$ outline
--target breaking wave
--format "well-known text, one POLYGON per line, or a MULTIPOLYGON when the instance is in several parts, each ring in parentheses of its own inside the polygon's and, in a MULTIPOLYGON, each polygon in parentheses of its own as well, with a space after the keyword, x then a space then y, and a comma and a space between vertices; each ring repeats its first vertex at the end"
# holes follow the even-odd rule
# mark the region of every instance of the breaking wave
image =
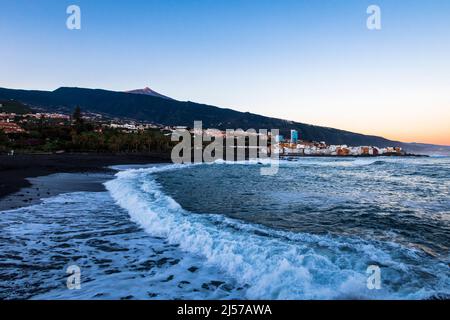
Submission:
POLYGON ((117 173, 116 178, 104 184, 117 204, 128 211, 132 220, 137 223, 150 235, 167 239, 169 243, 179 245, 180 249, 203 258, 208 265, 216 267, 234 279, 241 285, 246 287, 245 296, 251 299, 423 299, 439 296, 450 296, 448 266, 443 262, 430 261, 422 252, 393 243, 366 240, 355 238, 300 233, 278 230, 229 218, 220 214, 199 214, 185 210, 172 198, 167 195, 155 178, 154 174, 170 170, 181 170, 190 166, 182 165, 169 165, 151 168, 127 170, 117 173), (368 290, 366 270, 369 265, 379 265, 382 271, 383 283, 381 290, 368 290))

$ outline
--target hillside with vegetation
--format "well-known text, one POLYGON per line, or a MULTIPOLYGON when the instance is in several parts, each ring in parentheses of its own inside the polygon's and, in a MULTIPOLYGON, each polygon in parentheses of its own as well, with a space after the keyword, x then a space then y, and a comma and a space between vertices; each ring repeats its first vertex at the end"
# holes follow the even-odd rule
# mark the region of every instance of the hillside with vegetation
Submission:
POLYGON ((450 153, 450 147, 419 144, 412 144, 389 140, 382 137, 360 134, 337 129, 312 125, 268 117, 246 112, 239 112, 234 110, 196 103, 188 101, 184 102, 170 99, 166 99, 148 95, 109 91, 99 89, 67 88, 63 87, 53 91, 44 91, 22 90, 0 88, 0 99, 7 100, 13 99, 48 112, 70 112, 78 105, 85 111, 98 114, 112 118, 131 119, 150 122, 161 125, 170 126, 183 126, 192 127, 195 120, 202 120, 204 128, 215 128, 220 130, 241 128, 245 130, 250 128, 259 129, 279 129, 280 133, 287 136, 292 128, 297 130, 302 140, 310 141, 323 141, 331 145, 341 145, 358 146, 365 145, 381 147, 395 146, 400 147, 409 152, 445 153, 450 153))
POLYGON ((26 114, 32 112, 31 108, 18 101, 14 100, 0 100, 0 113, 7 113, 26 114))
POLYGON ((119 129, 107 128, 100 125, 98 123, 85 121, 82 117, 79 109, 73 114, 73 121, 66 123, 59 123, 46 119, 38 119, 21 124, 21 126, 24 132, 11 134, 6 134, 0 129, 0 152, 8 152, 12 150, 19 152, 31 153, 36 152, 76 152, 119 153, 141 153, 156 152, 169 154, 172 147, 172 143, 170 137, 166 136, 159 130, 147 130, 136 132, 124 132, 119 129))

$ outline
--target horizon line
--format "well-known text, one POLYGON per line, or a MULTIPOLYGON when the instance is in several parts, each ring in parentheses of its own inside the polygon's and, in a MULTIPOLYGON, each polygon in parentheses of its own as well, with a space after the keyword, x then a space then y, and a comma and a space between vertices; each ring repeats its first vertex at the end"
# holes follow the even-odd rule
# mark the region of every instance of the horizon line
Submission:
MULTIPOLYGON (((405 143, 410 144, 418 144, 438 146, 445 147, 450 147, 450 144, 446 144, 425 142, 419 142, 415 141, 409 142, 402 141, 398 139, 388 138, 380 134, 364 133, 352 131, 348 129, 342 129, 325 125, 307 123, 296 120, 292 120, 274 116, 270 116, 252 112, 248 111, 239 111, 230 107, 220 107, 214 104, 201 102, 197 102, 188 100, 179 100, 172 98, 167 96, 174 101, 183 102, 191 102, 199 104, 203 104, 221 109, 228 109, 232 110, 236 112, 248 113, 284 121, 293 122, 309 125, 338 130, 352 133, 356 134, 360 134, 368 136, 374 136, 395 142, 405 143)), ((136 90, 140 89, 149 88, 154 91, 156 91, 151 87, 146 84, 143 88, 128 89, 121 91, 116 90, 112 89, 98 88, 85 87, 77 86, 60 86, 53 90, 49 89, 45 90, 43 89, 35 89, 0 87, 0 89, 15 90, 31 91, 50 92, 54 92, 59 89, 63 88, 74 89, 99 90, 119 93, 130 94, 136 94, 128 92, 131 90, 136 90)), ((151 96, 157 98, 164 99, 164 98, 156 96, 151 96)))

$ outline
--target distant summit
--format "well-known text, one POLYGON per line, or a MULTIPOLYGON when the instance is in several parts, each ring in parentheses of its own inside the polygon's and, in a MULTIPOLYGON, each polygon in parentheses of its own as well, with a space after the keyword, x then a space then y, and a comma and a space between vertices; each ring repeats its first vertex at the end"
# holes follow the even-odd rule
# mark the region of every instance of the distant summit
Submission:
POLYGON ((171 98, 161 94, 155 91, 148 87, 146 87, 142 89, 138 89, 127 91, 125 92, 128 93, 136 94, 147 95, 157 97, 165 99, 173 100, 175 100, 171 98))
POLYGON ((389 140, 382 137, 367 135, 326 127, 317 126, 293 121, 262 116, 254 113, 245 113, 229 109, 186 101, 178 101, 161 95, 148 88, 130 91, 131 93, 94 89, 62 87, 54 91, 21 90, 15 89, 0 88, 0 103, 5 107, 9 107, 13 103, 20 103, 26 107, 35 108, 47 112, 72 113, 76 107, 80 107, 83 111, 102 115, 114 118, 151 122, 165 126, 181 126, 192 127, 195 121, 203 121, 203 128, 211 128, 223 130, 237 128, 245 130, 252 128, 280 129, 280 135, 290 135, 291 130, 297 130, 300 139, 307 141, 324 141, 328 144, 353 146, 402 147, 406 152, 419 154, 423 153, 443 155, 450 154, 450 146, 441 146, 425 144, 412 144, 389 140))

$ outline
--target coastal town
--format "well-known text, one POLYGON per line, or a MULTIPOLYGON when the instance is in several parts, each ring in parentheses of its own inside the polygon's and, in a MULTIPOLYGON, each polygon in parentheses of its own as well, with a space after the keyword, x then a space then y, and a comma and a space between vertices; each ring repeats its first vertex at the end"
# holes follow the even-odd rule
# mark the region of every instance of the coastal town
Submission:
MULTIPOLYGON (((290 137, 286 138, 282 135, 278 135, 272 140, 269 132, 265 138, 269 141, 272 141, 270 152, 289 157, 312 156, 336 156, 340 157, 349 156, 401 156, 407 154, 399 147, 356 146, 340 145, 332 145, 328 144, 324 141, 312 141, 302 140, 298 131, 293 128, 290 132, 290 137)), ((73 115, 69 115, 64 113, 57 113, 35 112, 28 110, 25 112, 8 112, 3 110, 3 104, 0 104, 0 131, 7 135, 25 134, 27 125, 43 123, 53 126, 58 127, 70 126, 73 122, 73 115)), ((122 133, 134 133, 145 132, 149 130, 158 131, 165 136, 169 136, 176 130, 189 130, 192 135, 197 135, 201 133, 197 130, 183 126, 168 126, 147 122, 124 119, 112 119, 99 114, 84 113, 83 120, 93 125, 93 131, 98 134, 102 134, 103 130, 115 130, 122 133)), ((213 138, 221 137, 226 138, 228 133, 222 130, 212 129, 200 129, 203 136, 213 138)), ((249 130, 241 132, 247 136, 255 135, 259 136, 262 134, 249 130)))
POLYGON ((382 148, 374 146, 359 146, 337 145, 327 145, 324 141, 320 142, 312 142, 304 141, 299 139, 299 134, 297 130, 291 130, 291 136, 289 140, 284 139, 281 135, 276 137, 278 151, 280 155, 289 156, 383 156, 381 155, 390 156, 394 155, 399 156, 405 155, 405 152, 399 147, 384 147, 382 148))

